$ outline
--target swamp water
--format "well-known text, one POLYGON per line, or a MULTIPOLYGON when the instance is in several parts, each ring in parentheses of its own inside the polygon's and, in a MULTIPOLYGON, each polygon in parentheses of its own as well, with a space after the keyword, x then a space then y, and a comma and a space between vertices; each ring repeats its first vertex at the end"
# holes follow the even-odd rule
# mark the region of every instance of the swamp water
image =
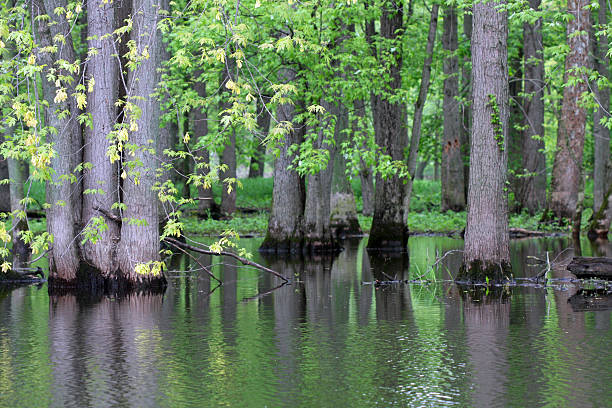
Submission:
MULTIPOLYGON (((300 263, 285 259, 263 259, 254 251, 261 240, 242 240, 254 252, 254 259, 298 281, 278 288, 279 278, 244 267, 229 259, 211 268, 225 283, 219 288, 201 272, 172 273, 165 295, 134 295, 127 298, 78 298, 74 296, 49 297, 46 286, 0 291, 0 407, 87 407, 130 406, 139 407, 279 406, 298 407, 423 406, 612 407, 612 314, 602 293, 576 302, 577 285, 564 279, 569 276, 562 265, 574 255, 568 238, 512 240, 512 261, 515 277, 534 277, 545 265, 529 266, 531 256, 554 261, 548 286, 534 285, 466 291, 448 280, 461 263, 461 252, 446 255, 434 273, 429 268, 440 254, 462 248, 462 240, 437 237, 410 237, 408 257, 368 257, 364 241, 346 242, 346 249, 333 261, 300 263), (431 283, 376 286, 364 282, 386 279, 429 279, 431 283)), ((169 268, 175 271, 199 267, 186 258, 175 258, 169 268)), ((583 241, 582 255, 612 254, 612 247, 593 248, 583 241)), ((201 255, 199 262, 206 265, 222 261, 201 255)))

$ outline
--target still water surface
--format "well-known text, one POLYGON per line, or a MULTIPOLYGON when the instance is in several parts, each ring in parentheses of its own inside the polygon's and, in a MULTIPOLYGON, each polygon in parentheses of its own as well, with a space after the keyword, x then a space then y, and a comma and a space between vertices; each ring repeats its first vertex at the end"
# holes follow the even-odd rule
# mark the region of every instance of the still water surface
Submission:
MULTIPOLYGON (((491 290, 488 296, 472 296, 451 282, 442 282, 458 270, 461 253, 447 255, 434 275, 427 271, 439 254, 462 247, 462 240, 436 237, 410 237, 409 258, 372 258, 364 249, 364 241, 350 242, 336 259, 305 263, 282 259, 255 259, 299 281, 272 291, 280 283, 276 278, 242 267, 228 259, 212 268, 225 283, 217 289, 202 272, 173 273, 166 294, 115 298, 50 297, 45 286, 0 292, 0 407, 97 407, 120 406, 149 407, 269 406, 308 407, 412 406, 513 407, 612 407, 612 318, 610 310, 586 311, 567 301, 578 291, 573 283, 560 281, 549 287, 514 287, 507 290, 491 290), (384 276, 382 272, 398 279, 414 279, 423 275, 438 282, 378 287, 365 283, 384 276)), ((515 277, 536 275, 543 267, 526 265, 527 256, 548 257, 559 265, 572 257, 571 242, 564 238, 512 241, 512 259, 515 277)), ((198 266, 178 257, 169 268, 178 271, 198 266)), ((583 242, 583 255, 611 253, 612 248, 593 248, 583 242)), ((561 278, 569 275, 560 267, 551 271, 548 277, 561 278)), ((200 256, 200 263, 210 264, 221 260, 200 256)), ((245 243, 254 249, 260 242, 255 238, 245 243)))

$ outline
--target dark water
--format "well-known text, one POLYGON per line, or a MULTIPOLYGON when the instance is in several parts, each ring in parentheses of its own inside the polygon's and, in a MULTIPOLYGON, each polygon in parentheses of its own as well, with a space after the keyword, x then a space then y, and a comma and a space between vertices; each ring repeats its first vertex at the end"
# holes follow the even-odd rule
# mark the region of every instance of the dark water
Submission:
MULTIPOLYGON (((549 287, 490 288, 489 292, 470 293, 445 280, 458 269, 461 253, 448 254, 433 273, 429 268, 440 254, 462 247, 462 241, 448 238, 411 237, 409 258, 369 258, 361 241, 354 242, 334 261, 298 263, 285 259, 263 260, 255 253, 255 259, 298 279, 297 283, 268 292, 279 284, 278 279, 240 266, 230 259, 212 268, 226 283, 217 289, 202 273, 175 274, 164 296, 132 296, 128 298, 81 299, 73 296, 49 297, 45 286, 0 292, 0 407, 161 406, 165 407, 252 406, 357 407, 361 406, 598 407, 612 406, 612 318, 610 310, 576 311, 568 300, 578 290, 572 282, 556 281, 549 287), (429 278, 431 283, 377 287, 363 284, 383 274, 400 279, 429 278)), ((528 255, 555 260, 549 278, 565 278, 562 265, 574 253, 567 239, 532 239, 512 242, 515 277, 536 275, 542 267, 525 265, 528 255)), ((170 267, 176 271, 196 267, 184 259, 175 259, 170 267)), ((596 249, 583 242, 583 255, 610 253, 611 248, 596 249)), ((221 261, 203 256, 199 261, 206 264, 221 261)), ((257 239, 246 243, 256 249, 257 239)))

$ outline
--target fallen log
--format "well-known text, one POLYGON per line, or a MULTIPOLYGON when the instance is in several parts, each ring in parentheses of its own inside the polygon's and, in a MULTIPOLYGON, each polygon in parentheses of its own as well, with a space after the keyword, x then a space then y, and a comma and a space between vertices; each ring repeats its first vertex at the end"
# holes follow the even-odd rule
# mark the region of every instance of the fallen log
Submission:
POLYGON ((574 257, 566 269, 581 279, 592 278, 597 278, 601 279, 612 280, 612 258, 600 257, 574 257))
POLYGON ((551 235, 551 233, 549 232, 537 231, 524 229, 522 228, 509 228, 509 234, 511 238, 515 238, 538 237, 543 237, 551 235))
POLYGON ((580 290, 574 295, 568 299, 568 300, 574 312, 589 311, 600 311, 612 309, 612 293, 605 289, 603 290, 580 290))

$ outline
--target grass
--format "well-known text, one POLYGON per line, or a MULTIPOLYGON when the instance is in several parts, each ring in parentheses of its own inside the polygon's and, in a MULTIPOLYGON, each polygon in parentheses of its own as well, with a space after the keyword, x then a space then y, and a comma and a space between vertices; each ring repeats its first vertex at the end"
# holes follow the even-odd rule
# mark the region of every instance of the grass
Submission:
MULTIPOLYGON (((269 213, 272 202, 273 179, 267 178, 241 179, 242 187, 237 189, 237 207, 257 211, 247 213, 237 212, 232 219, 224 220, 200 219, 194 216, 186 217, 184 221, 184 233, 194 235, 217 235, 228 229, 234 230, 240 234, 262 234, 266 232, 269 213)), ((439 182, 428 180, 415 180, 413 188, 413 196, 411 202, 411 210, 408 217, 408 226, 411 233, 442 233, 459 232, 465 228, 466 212, 440 212, 441 191, 439 182)), ((531 216, 525 213, 510 215, 509 227, 517 227, 533 230, 555 230, 554 227, 538 224, 542 214, 531 216)), ((44 202, 45 191, 43 183, 34 182, 30 188, 30 195, 36 202, 32 209, 40 209, 39 204, 44 202)), ((592 213, 590 208, 592 201, 592 184, 587 183, 585 197, 583 220, 583 226, 587 225, 588 219, 592 213)), ((358 212, 362 211, 361 186, 359 178, 354 178, 351 183, 355 194, 358 212)), ((36 232, 45 231, 46 225, 45 219, 30 219, 30 226, 36 232)), ((368 217, 358 214, 358 218, 363 231, 369 232, 372 222, 372 217, 368 217)), ((218 185, 213 187, 213 193, 216 201, 220 203, 222 186, 218 185)), ((192 196, 196 196, 196 191, 192 188, 192 196)))

